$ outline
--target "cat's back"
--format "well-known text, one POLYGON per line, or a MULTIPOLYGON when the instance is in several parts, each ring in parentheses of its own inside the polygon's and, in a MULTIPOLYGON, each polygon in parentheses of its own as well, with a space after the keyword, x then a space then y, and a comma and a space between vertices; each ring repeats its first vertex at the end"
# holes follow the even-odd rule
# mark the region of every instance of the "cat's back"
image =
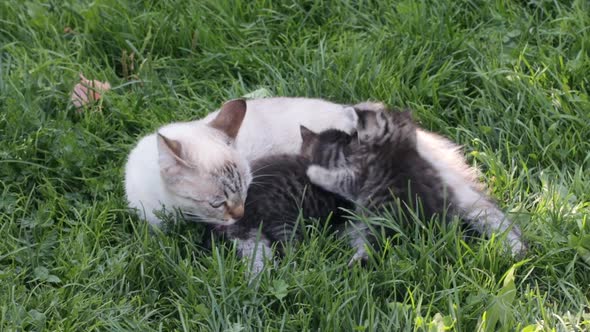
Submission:
MULTIPOLYGON (((319 132, 331 128, 339 129, 349 133, 355 130, 358 118, 352 108, 320 99, 308 98, 276 97, 247 100, 247 112, 236 140, 237 148, 248 160, 252 161, 265 156, 285 153, 290 154, 298 153, 301 145, 300 124, 314 131, 319 132)), ((202 120, 207 123, 211 121, 219 111, 215 111, 202 120)))
MULTIPOLYGON (((246 100, 247 108, 247 115, 242 125, 248 127, 248 123, 256 123, 261 121, 264 123, 274 123, 277 121, 285 121, 286 119, 308 121, 308 119, 302 118, 301 115, 308 114, 310 119, 314 118, 320 121, 329 119, 333 120, 334 111, 338 116, 345 106, 324 100, 313 98, 285 97, 274 97, 270 98, 252 99, 246 100)), ((213 120, 219 111, 217 110, 206 116, 203 120, 208 123, 213 120)), ((301 123, 304 125, 309 125, 309 129, 315 130, 314 125, 310 120, 309 123, 301 123)), ((347 127, 350 124, 346 123, 347 127)))
POLYGON ((161 186, 160 171, 158 161, 158 154, 155 134, 151 134, 140 139, 136 146, 132 150, 129 155, 125 167, 125 191, 130 207, 138 209, 140 216, 146 219, 151 223, 158 223, 158 220, 153 215, 151 211, 155 209, 160 205, 161 195, 161 186))

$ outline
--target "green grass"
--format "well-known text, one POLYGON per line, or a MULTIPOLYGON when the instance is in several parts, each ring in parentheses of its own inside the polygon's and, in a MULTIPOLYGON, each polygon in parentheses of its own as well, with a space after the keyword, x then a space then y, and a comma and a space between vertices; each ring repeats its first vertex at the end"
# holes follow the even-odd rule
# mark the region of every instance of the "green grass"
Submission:
POLYGON ((0 2, 0 326, 0 330, 90 330, 181 331, 212 330, 435 331, 445 325, 459 331, 489 330, 590 330, 590 3, 586 1, 453 1, 137 1, 4 1, 0 2), (366 268, 345 268, 353 249, 321 230, 311 230, 303 246, 290 250, 275 270, 265 272, 258 283, 250 287, 244 276, 245 267, 230 246, 217 245, 209 252, 197 245, 203 236, 201 227, 178 226, 169 234, 151 234, 148 226, 127 212, 122 182, 125 157, 139 137, 168 122, 198 118, 228 100, 262 88, 275 95, 320 97, 347 104, 370 99, 413 108, 421 124, 464 145, 469 162, 480 167, 493 196, 523 229, 531 251, 521 260, 512 259, 503 253, 500 239, 466 241, 454 225, 441 228, 425 225, 403 230, 366 268), (68 99, 80 72, 92 79, 108 80, 114 88, 104 96, 101 113, 97 105, 78 115, 68 99))

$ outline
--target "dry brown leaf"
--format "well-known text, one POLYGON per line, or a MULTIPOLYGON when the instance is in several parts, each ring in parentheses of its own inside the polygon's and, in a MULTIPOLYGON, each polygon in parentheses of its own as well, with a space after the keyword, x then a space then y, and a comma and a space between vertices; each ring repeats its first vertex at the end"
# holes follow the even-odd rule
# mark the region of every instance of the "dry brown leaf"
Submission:
POLYGON ((80 83, 76 84, 72 93, 71 98, 72 102, 79 112, 82 111, 83 106, 84 106, 91 102, 98 101, 105 92, 111 89, 110 83, 106 82, 102 82, 97 80, 89 80, 80 72, 80 83))

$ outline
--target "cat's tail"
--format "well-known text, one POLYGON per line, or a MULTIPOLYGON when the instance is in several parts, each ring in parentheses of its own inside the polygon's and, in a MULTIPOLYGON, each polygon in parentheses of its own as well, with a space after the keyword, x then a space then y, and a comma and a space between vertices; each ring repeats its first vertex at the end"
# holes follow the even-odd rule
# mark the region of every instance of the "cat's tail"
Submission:
MULTIPOLYGON (((518 226, 513 223, 495 204, 482 194, 478 193, 479 199, 473 202, 471 206, 463 206, 463 218, 474 228, 481 233, 490 236, 494 234, 505 234, 505 240, 513 256, 521 256, 525 254, 527 250, 527 246, 523 240, 521 232, 518 226)), ((464 204, 467 202, 461 202, 464 204)))
POLYGON ((462 217, 477 231, 488 236, 505 233, 507 244, 513 255, 523 255, 526 251, 526 246, 523 242, 520 229, 510 221, 485 193, 485 186, 478 180, 479 172, 476 168, 468 166, 459 147, 448 139, 419 128, 417 132, 417 146, 420 156, 427 160, 437 171, 440 177, 453 193, 454 206, 458 208, 462 217))

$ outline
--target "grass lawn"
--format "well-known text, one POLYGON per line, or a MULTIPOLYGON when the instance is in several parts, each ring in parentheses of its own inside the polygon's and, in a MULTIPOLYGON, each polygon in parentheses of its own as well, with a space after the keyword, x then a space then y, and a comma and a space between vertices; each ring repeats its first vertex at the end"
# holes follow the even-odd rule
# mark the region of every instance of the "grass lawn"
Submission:
POLYGON ((364 331, 440 331, 444 328, 460 331, 565 331, 590 329, 590 1, 483 1, 479 0, 399 1, 114 1, 35 1, 3 0, 0 9, 0 330, 211 331, 281 330, 364 331), (265 271, 258 283, 248 285, 243 266, 230 245, 217 245, 208 251, 199 246, 205 235, 200 225, 177 225, 168 233, 151 234, 148 226, 127 211, 122 181, 125 157, 139 137, 168 122, 200 118, 227 100, 262 89, 270 95, 320 97, 347 104, 371 99, 413 108, 421 125, 463 144, 470 163, 482 168, 484 181, 501 207, 521 226, 531 249, 525 257, 516 260, 503 252, 500 238, 468 240, 454 225, 441 228, 421 223, 401 229, 393 244, 374 256, 368 267, 345 268, 353 249, 321 230, 310 230, 303 246, 291 250, 275 269, 265 271), (113 85, 99 103, 77 113, 69 98, 80 73, 113 85))

